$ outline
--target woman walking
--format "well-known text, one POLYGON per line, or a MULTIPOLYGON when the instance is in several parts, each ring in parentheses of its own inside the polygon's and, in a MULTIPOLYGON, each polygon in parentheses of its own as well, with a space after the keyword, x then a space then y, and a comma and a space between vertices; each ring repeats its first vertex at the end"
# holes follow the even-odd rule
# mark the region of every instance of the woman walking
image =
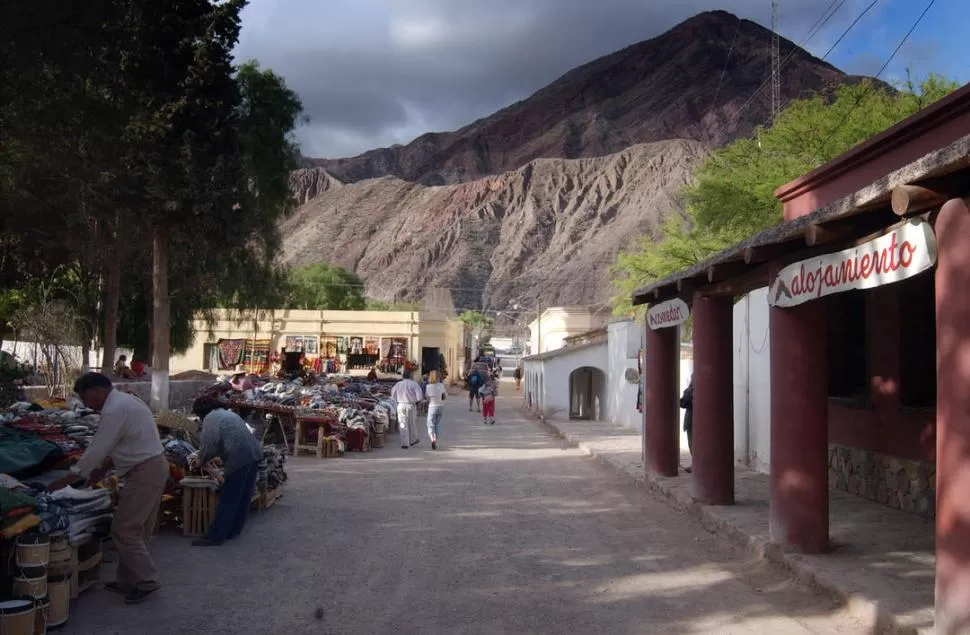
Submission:
POLYGON ((443 411, 443 402, 446 397, 446 389, 444 385, 440 380, 438 371, 431 371, 428 377, 428 383, 425 389, 425 394, 428 401, 427 424, 428 433, 431 440, 431 446, 433 450, 437 449, 438 433, 443 411))

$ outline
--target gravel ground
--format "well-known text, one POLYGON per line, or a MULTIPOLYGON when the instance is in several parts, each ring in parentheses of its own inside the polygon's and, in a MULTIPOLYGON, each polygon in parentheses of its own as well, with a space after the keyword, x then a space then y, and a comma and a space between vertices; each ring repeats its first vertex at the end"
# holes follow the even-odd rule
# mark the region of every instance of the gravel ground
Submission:
POLYGON ((422 444, 404 451, 393 434, 384 449, 327 460, 304 458, 290 461, 287 493, 275 507, 252 518, 241 540, 220 548, 195 549, 181 536, 163 533, 151 543, 165 588, 140 606, 124 606, 120 597, 96 588, 80 598, 64 633, 81 634, 349 634, 660 633, 748 634, 867 633, 864 628, 824 598, 817 597, 776 570, 733 553, 685 517, 639 491, 523 418, 509 387, 498 403, 498 424, 486 427, 461 398, 446 403, 442 449, 431 451, 422 423, 422 444))

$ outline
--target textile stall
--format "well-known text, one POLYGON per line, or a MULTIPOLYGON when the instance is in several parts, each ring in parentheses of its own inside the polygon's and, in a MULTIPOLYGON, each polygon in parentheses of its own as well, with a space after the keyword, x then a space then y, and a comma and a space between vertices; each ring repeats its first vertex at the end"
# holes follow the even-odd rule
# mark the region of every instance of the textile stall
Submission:
POLYGON ((374 447, 381 447, 387 428, 396 422, 396 405, 389 397, 393 382, 370 382, 357 378, 334 376, 316 383, 305 385, 301 382, 270 381, 258 386, 250 399, 226 390, 223 396, 236 412, 249 414, 251 425, 263 428, 262 436, 264 440, 280 441, 285 448, 295 455, 305 451, 315 451, 320 445, 320 435, 324 436, 338 447, 338 454, 347 451, 366 451, 374 447))
POLYGON ((59 399, 53 402, 34 403, 20 402, 0 412, 0 551, 0 592, 5 599, 4 606, 16 606, 13 620, 4 623, 5 632, 16 632, 11 625, 19 622, 53 627, 67 623, 73 609, 71 601, 100 582, 104 542, 109 534, 118 490, 124 485, 110 475, 94 487, 69 486, 52 493, 46 491, 50 484, 68 475, 68 462, 82 454, 96 432, 101 416, 75 401, 69 404, 59 399))

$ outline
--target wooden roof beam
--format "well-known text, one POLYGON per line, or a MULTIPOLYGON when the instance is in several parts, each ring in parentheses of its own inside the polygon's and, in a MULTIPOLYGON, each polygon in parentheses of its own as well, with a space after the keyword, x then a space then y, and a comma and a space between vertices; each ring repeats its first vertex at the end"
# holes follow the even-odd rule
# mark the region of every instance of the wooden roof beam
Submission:
POLYGON ((812 247, 840 240, 851 234, 852 229, 851 225, 845 225, 838 227, 812 224, 805 228, 803 233, 806 245, 812 247))
POLYGON ((891 197, 891 206, 894 213, 900 216, 907 216, 939 206, 953 198, 960 198, 970 191, 970 176, 964 171, 929 179, 912 184, 898 186, 893 189, 891 197))
POLYGON ((743 263, 735 262, 725 262, 710 265, 707 269, 707 282, 712 283, 739 276, 750 268, 743 263))
POLYGON ((779 244, 771 244, 744 248, 743 253, 744 263, 748 265, 761 263, 775 259, 785 254, 790 249, 786 249, 786 245, 783 243, 779 244))

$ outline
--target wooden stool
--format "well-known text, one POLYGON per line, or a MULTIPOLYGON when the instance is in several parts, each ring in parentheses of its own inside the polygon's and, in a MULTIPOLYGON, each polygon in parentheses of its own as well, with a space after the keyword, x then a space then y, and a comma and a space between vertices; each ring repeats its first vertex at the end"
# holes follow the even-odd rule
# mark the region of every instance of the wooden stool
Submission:
POLYGON ((339 442, 337 438, 320 434, 318 438, 316 453, 317 458, 333 458, 339 456, 339 442))

